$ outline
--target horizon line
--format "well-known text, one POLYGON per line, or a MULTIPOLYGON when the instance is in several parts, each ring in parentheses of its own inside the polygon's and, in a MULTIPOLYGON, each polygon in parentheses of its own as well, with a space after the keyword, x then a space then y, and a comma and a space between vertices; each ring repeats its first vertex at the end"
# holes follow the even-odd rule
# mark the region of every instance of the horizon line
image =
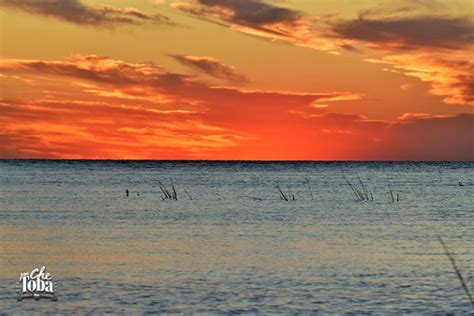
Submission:
POLYGON ((416 162, 421 163, 432 163, 434 162, 439 163, 446 162, 450 163, 461 162, 465 162, 472 163, 474 160, 392 160, 388 159, 370 160, 347 159, 347 160, 342 159, 326 160, 322 159, 320 160, 298 159, 225 159, 125 159, 81 158, 0 158, 0 161, 53 161, 73 161, 84 162, 88 161, 119 162, 255 162, 259 163, 272 162, 301 162, 303 163, 308 162, 312 163, 317 162, 323 163, 330 162, 375 162, 412 163, 416 162))

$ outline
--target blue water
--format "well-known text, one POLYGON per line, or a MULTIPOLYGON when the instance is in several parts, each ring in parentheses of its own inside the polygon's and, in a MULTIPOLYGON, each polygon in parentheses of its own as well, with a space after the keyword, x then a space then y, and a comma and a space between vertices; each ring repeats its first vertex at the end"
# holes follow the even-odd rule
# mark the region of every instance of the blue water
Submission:
POLYGON ((445 240, 470 288, 473 292, 474 256, 474 163, 439 163, 265 162, 151 162, 75 161, 26 161, 0 160, 0 310, 4 313, 120 313, 243 314, 344 313, 445 313, 470 314, 472 308, 437 238, 441 236, 445 240), (28 300, 16 302, 19 273, 45 265, 57 284, 57 302, 28 300), (360 190, 359 178, 373 195, 373 201, 359 201, 345 181, 344 177, 360 190), (175 186, 178 200, 164 200, 158 182, 171 189, 171 180, 175 186), (294 196, 296 200, 282 201, 277 184, 287 197, 294 196), (396 199, 392 203, 389 184, 396 199))

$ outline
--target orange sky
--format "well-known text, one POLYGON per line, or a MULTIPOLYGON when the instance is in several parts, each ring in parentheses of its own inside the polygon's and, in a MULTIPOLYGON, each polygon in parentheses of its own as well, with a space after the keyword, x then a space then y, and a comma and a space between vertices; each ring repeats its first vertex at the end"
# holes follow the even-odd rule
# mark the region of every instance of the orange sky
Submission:
POLYGON ((274 1, 270 0, 48 0, 0 0, 0 158, 141 159, 372 160, 474 160, 474 121, 473 2, 469 0, 437 1, 301 0, 274 1))

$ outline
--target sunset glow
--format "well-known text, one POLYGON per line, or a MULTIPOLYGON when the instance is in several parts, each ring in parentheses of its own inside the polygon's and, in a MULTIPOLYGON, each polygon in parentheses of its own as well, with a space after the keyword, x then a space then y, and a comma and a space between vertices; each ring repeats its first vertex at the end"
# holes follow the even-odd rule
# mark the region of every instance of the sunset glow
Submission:
POLYGON ((339 160, 474 160, 473 4, 470 0, 435 1, 381 1, 333 1, 193 0, 41 1, 0 0, 0 158, 147 159, 339 160))

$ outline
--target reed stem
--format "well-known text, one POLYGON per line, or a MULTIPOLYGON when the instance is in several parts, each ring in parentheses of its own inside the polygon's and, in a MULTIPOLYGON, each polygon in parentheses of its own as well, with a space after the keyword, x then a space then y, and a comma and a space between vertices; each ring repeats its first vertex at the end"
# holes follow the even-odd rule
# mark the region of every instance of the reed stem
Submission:
POLYGON ((474 308, 474 301, 466 282, 460 270, 457 265, 455 260, 452 254, 449 250, 447 246, 441 237, 439 235, 438 239, 445 253, 449 260, 454 271, 464 290, 466 296, 470 302, 473 308, 474 308))

